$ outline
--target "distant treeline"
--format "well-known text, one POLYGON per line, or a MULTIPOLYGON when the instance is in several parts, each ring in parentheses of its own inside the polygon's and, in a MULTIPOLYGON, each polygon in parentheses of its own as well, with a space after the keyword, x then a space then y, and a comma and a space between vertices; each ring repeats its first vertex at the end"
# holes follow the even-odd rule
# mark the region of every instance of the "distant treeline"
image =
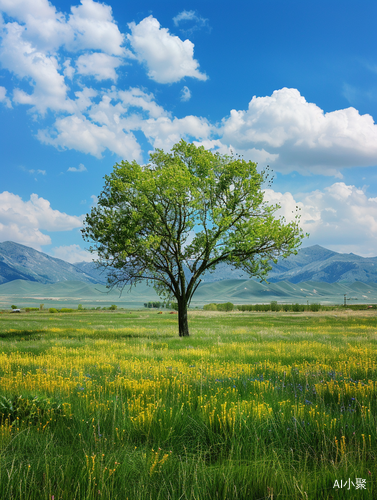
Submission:
POLYGON ((308 311, 318 311, 324 307, 317 303, 315 303, 308 305, 304 305, 296 303, 294 304, 279 304, 275 301, 273 301, 268 304, 259 304, 235 305, 231 302, 223 303, 211 303, 204 306, 203 309, 207 311, 231 311, 235 310, 244 311, 254 311, 258 312, 269 311, 299 312, 308 311))
POLYGON ((208 304, 203 306, 203 310, 210 311, 230 311, 234 310, 234 304, 230 302, 226 302, 228 303, 218 303, 220 304, 212 303, 208 304))
POLYGON ((297 303, 291 304, 278 304, 277 301, 273 301, 268 304, 258 304, 236 305, 230 302, 224 303, 211 303, 203 306, 203 310, 210 311, 231 311, 235 310, 242 311, 248 311, 265 312, 269 311, 296 312, 302 312, 309 311, 316 312, 322 310, 332 310, 338 308, 343 308, 345 307, 354 310, 358 310, 377 309, 377 305, 360 304, 354 305, 347 304, 346 306, 340 305, 326 306, 318 303, 306 304, 301 304, 297 303))
POLYGON ((170 302, 152 301, 148 301, 150 302, 144 303, 144 307, 147 308, 155 308, 159 309, 162 308, 178 310, 178 304, 175 302, 170 302))
MULTIPOLYGON (((82 307, 81 303, 78 308, 79 309, 65 308, 58 309, 54 308, 49 308, 49 313, 68 313, 87 310, 89 310, 82 307)), ((88 309, 90 310, 109 310, 114 311, 117 309, 117 305, 114 304, 108 307, 100 307, 88 309)))
POLYGON ((241 311, 276 311, 291 312, 318 311, 324 307, 317 303, 307 304, 307 305, 295 303, 296 304, 279 304, 275 301, 273 301, 268 304, 241 305, 237 305, 237 309, 241 311))

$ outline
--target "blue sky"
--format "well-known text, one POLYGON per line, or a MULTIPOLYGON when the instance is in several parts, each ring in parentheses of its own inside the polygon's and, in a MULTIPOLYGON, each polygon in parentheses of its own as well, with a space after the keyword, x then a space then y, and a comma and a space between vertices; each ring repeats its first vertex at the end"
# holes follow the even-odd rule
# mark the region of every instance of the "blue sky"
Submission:
POLYGON ((142 0, 134 3, 115 0, 104 3, 92 1, 0 0, 0 118, 1 122, 0 211, 0 241, 13 240, 72 262, 91 260, 80 233, 83 218, 95 201, 103 186, 103 178, 120 159, 147 161, 149 152, 156 147, 168 149, 181 138, 226 153, 232 150, 264 167, 269 163, 275 174, 275 182, 265 195, 268 201, 281 203, 280 213, 289 218, 296 205, 301 207, 303 230, 311 234, 304 246, 319 244, 336 251, 369 256, 377 256, 377 56, 375 28, 377 5, 375 1, 284 1, 279 0, 241 1, 170 1, 142 0))

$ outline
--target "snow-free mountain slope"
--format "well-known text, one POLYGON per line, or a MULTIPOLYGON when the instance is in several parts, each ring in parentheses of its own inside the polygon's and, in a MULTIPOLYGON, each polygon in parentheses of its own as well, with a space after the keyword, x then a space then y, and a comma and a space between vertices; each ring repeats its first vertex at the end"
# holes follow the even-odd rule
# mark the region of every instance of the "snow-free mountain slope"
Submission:
POLYGON ((17 279, 21 279, 43 283, 53 283, 61 281, 75 280, 94 283, 96 280, 75 266, 60 259, 55 258, 29 247, 13 242, 7 241, 0 244, 0 283, 4 283, 17 279))
MULTIPOLYGON (((299 283, 306 281, 312 281, 329 283, 342 282, 348 282, 377 283, 377 257, 366 258, 352 254, 340 254, 319 246, 316 245, 300 249, 296 255, 292 255, 286 259, 279 260, 277 264, 273 264, 267 280, 272 283, 284 282, 299 283)), ((106 271, 100 268, 93 262, 81 262, 73 265, 23 245, 11 242, 0 243, 0 284, 19 279, 44 283, 53 283, 63 281, 82 281, 88 283, 99 283, 106 284, 106 271)), ((206 272, 202 277, 202 284, 227 280, 246 280, 250 279, 244 272, 234 269, 228 265, 222 263, 216 267, 215 272, 206 272)))

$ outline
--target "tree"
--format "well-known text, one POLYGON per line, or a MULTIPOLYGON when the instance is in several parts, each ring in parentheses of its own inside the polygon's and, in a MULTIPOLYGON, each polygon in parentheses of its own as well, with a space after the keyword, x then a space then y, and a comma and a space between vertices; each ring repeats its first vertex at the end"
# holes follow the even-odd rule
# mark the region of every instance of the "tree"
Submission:
POLYGON ((98 254, 98 263, 108 268, 108 286, 134 285, 142 280, 152 283, 158 294, 163 297, 176 299, 178 307, 179 336, 189 336, 187 308, 201 280, 201 275, 207 270, 214 270, 217 264, 224 262, 253 276, 263 279, 271 268, 270 263, 280 256, 286 257, 297 250, 303 236, 299 223, 298 211, 293 222, 286 223, 285 218, 278 218, 274 215, 279 206, 268 205, 264 200, 262 186, 270 174, 265 171, 258 173, 256 164, 237 157, 215 153, 181 140, 168 153, 158 149, 150 155, 150 164, 142 166, 135 161, 123 161, 115 165, 112 173, 105 177, 105 184, 96 205, 86 217, 82 231, 84 239, 96 243, 89 249, 98 254))

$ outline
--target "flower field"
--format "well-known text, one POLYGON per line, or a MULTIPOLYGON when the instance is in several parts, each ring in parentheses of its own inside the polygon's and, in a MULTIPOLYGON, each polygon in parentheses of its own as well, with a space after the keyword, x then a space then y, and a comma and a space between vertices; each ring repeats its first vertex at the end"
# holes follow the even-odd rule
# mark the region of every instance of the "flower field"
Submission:
POLYGON ((85 311, 51 315, 46 312, 0 315, 0 500, 183 499, 370 499, 377 498, 376 474, 377 436, 377 319, 374 311, 356 312, 336 310, 318 313, 189 312, 191 337, 178 338, 176 317, 151 311, 85 311))

